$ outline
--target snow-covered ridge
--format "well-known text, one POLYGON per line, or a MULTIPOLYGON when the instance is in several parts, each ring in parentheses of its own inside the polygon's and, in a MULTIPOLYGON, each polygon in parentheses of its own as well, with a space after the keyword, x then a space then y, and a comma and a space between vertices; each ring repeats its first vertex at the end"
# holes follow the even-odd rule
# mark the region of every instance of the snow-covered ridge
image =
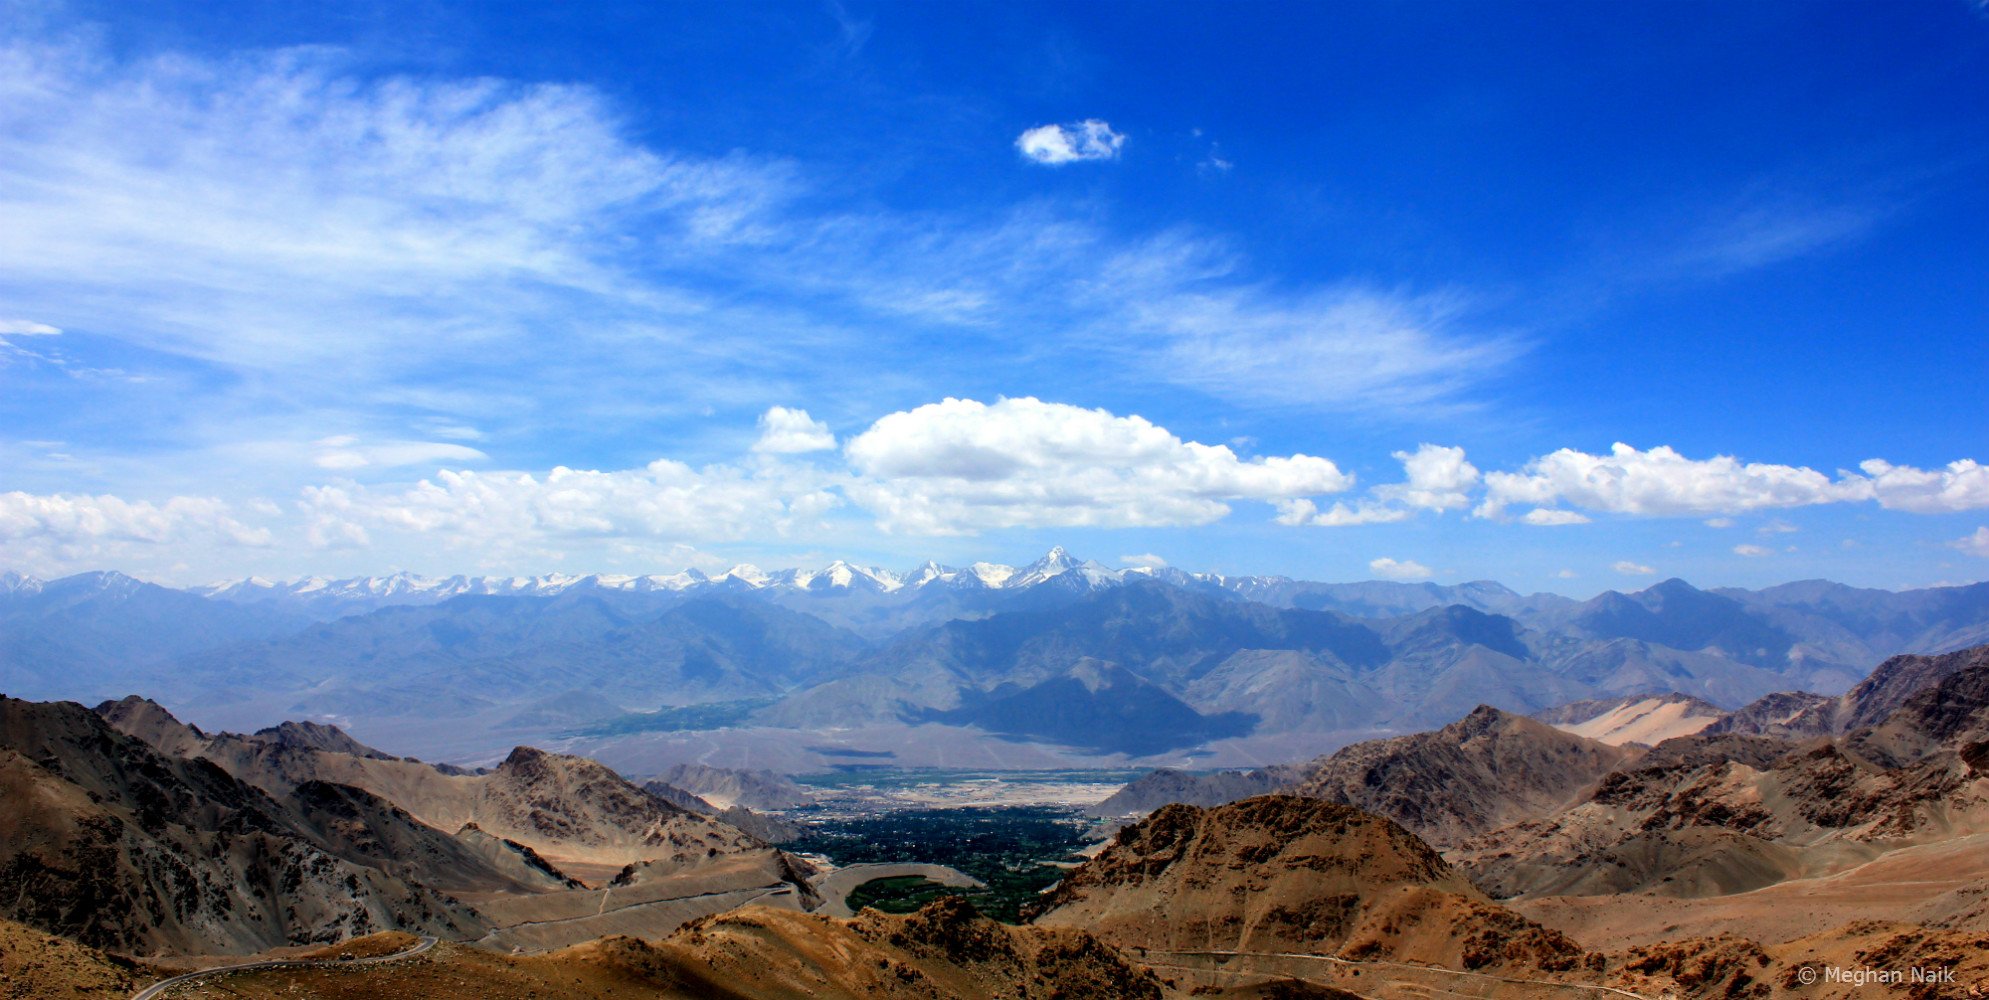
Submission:
POLYGON ((1147 569, 1115 570, 1093 561, 1078 561, 1060 546, 1024 568, 981 562, 963 568, 949 567, 930 561, 904 574, 838 560, 817 570, 787 569, 769 572, 745 563, 713 575, 694 569, 667 575, 552 574, 529 577, 427 577, 409 573, 335 580, 314 576, 279 582, 257 577, 188 588, 205 597, 248 603, 294 597, 331 601, 344 600, 395 603, 426 603, 466 595, 515 596, 550 596, 581 588, 635 592, 730 588, 790 590, 815 593, 864 592, 888 594, 931 587, 967 587, 1016 590, 1057 580, 1092 589, 1115 585, 1133 577, 1153 574, 1147 569))

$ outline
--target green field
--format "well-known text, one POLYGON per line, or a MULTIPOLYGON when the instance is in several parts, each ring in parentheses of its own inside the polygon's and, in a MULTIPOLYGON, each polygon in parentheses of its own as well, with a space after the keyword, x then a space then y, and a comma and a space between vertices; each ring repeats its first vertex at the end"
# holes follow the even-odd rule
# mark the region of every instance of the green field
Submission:
POLYGON ((921 862, 949 866, 987 883, 987 889, 944 889, 917 877, 880 879, 859 886, 848 899, 852 908, 869 905, 891 912, 905 912, 945 891, 964 895, 987 916, 1010 923, 1019 922, 1021 907, 1062 877, 1063 870, 1047 862, 1079 860, 1075 854, 1086 845, 1084 834, 1090 825, 1072 810, 1045 807, 904 810, 860 818, 825 820, 810 825, 801 838, 780 846, 790 850, 825 854, 839 864, 921 862))

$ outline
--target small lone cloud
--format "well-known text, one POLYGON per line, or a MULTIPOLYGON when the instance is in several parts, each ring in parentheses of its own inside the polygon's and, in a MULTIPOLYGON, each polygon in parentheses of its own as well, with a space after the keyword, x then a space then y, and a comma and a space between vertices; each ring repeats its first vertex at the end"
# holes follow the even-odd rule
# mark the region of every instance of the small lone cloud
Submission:
POLYGON ((1736 554, 1744 557, 1755 558, 1766 557, 1772 554, 1772 550, 1762 546, 1749 544, 1741 544, 1733 547, 1732 551, 1736 554))
POLYGON ((1716 517, 1703 521, 1706 526, 1717 529, 1726 529, 1734 526, 1735 522, 1733 518, 1727 517, 1716 517))
POLYGON ((1099 119, 1087 119, 1080 122, 1044 125, 1026 130, 1015 140, 1015 146, 1025 158, 1042 165, 1057 166, 1075 162, 1112 160, 1118 158, 1126 137, 1113 130, 1109 123, 1099 119))
POLYGON ((1563 568, 1555 575, 1560 579, 1574 579, 1578 578, 1578 574, 1571 569, 1563 568))
POLYGON ((1523 523, 1536 526, 1554 526, 1575 525, 1591 523, 1590 518, 1578 512, 1561 509, 1536 508, 1520 518, 1523 523))
POLYGON ((1619 573, 1627 575, 1655 575, 1656 571, 1653 567, 1626 560, 1620 560, 1613 564, 1612 568, 1619 573))
POLYGON ((61 329, 50 325, 21 319, 0 319, 0 336, 10 335, 23 336, 53 336, 62 333, 61 329))
POLYGON ((1122 555, 1120 559, 1121 563, 1128 566, 1150 569, 1158 569, 1167 567, 1168 563, 1163 557, 1150 553, 1133 555, 1122 555))
POLYGON ((1391 580, 1418 580, 1427 579, 1433 574, 1429 568, 1413 560, 1398 561, 1392 558, 1384 557, 1372 560, 1369 565, 1372 572, 1379 577, 1391 580))

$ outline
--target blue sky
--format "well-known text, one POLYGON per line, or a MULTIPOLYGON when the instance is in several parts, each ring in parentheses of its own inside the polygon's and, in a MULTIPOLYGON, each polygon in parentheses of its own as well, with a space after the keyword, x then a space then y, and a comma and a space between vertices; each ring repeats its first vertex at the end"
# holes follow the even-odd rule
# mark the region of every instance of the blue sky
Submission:
POLYGON ((43 575, 108 566, 166 580, 382 572, 668 572, 688 565, 1024 561, 1055 542, 1110 564, 1152 555, 1189 570, 1464 580, 1583 594, 1667 577, 1750 586, 1817 576, 1892 588, 1989 576, 1989 408, 1980 387, 1989 359, 1989 13, 1978 3, 969 5, 70 4, 12 1, 0 12, 0 564, 43 575))

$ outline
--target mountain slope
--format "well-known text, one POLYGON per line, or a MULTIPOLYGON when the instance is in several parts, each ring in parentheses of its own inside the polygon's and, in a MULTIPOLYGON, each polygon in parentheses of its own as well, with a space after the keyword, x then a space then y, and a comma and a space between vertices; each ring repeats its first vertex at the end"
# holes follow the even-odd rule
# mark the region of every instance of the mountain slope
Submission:
POLYGON ((474 913, 411 877, 418 865, 398 866, 408 877, 354 860, 369 837, 420 841, 430 834, 355 789, 313 788, 304 800, 272 798, 207 762, 166 757, 141 740, 120 733, 94 713, 71 703, 43 704, 0 698, 0 819, 0 915, 99 947, 128 951, 254 952, 280 944, 333 940, 392 927, 445 935, 480 933, 486 927, 474 913), (373 823, 364 837, 328 823, 334 798, 347 810, 366 811, 373 823))
POLYGON ((1461 844, 1453 857, 1489 890, 1502 896, 1650 891, 1684 897, 1742 893, 1804 874, 1815 875, 1853 866, 1902 847, 1989 831, 1989 647, 1938 657, 1897 658, 1852 696, 1816 704, 1834 718, 1861 717, 1860 708, 1897 703, 1879 724, 1840 737, 1793 742, 1770 736, 1706 732, 1661 744, 1645 757, 1602 781, 1587 800, 1461 844))
POLYGON ((1525 818, 1553 813, 1590 789, 1599 779, 1635 756, 1636 752, 1567 734, 1534 720, 1482 706, 1463 719, 1437 731, 1357 744, 1309 764, 1288 789, 1294 794, 1341 802, 1393 819, 1432 843, 1445 846, 1525 818))
POLYGON ((1727 713, 1703 700, 1675 693, 1577 702, 1533 715, 1537 719, 1571 734, 1618 746, 1628 743, 1654 745, 1676 737, 1692 735, 1723 719, 1727 713))
POLYGON ((1491 904, 1431 848, 1392 821, 1334 803, 1274 794, 1207 809, 1171 804, 1121 832, 1101 854, 1074 870, 1042 900, 1037 926, 1083 928, 1116 946, 1158 950, 1300 951, 1440 964, 1457 968, 1573 968, 1583 952, 1566 939, 1491 904))
MULTIPOLYGON (((640 861, 669 860, 688 865, 716 855, 763 850, 764 844, 721 822, 686 811, 640 789, 595 761, 518 746, 495 770, 474 774, 384 755, 352 742, 369 753, 347 753, 252 736, 220 734, 185 752, 277 797, 289 796, 316 782, 350 786, 390 803, 420 824, 451 834, 473 824, 483 835, 518 844, 557 865, 566 862, 618 866, 640 861)), ((163 709, 128 699, 103 708, 117 724, 180 739, 163 709)), ((331 727, 320 727, 319 740, 342 746, 351 739, 331 727)))

